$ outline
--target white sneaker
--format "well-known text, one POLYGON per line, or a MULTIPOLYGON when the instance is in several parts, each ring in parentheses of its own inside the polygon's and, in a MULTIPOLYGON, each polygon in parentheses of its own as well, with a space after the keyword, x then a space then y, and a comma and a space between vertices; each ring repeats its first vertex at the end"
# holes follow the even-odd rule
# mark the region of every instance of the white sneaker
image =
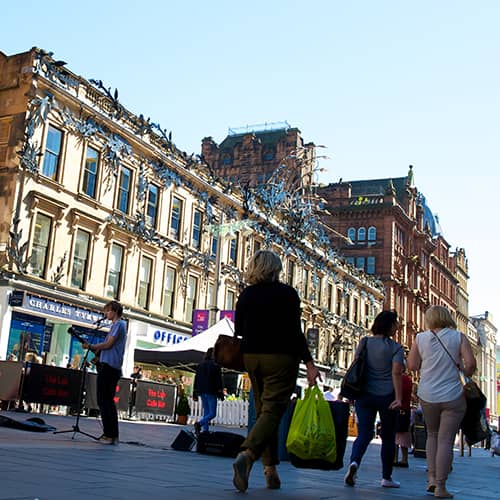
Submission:
POLYGON ((355 485, 355 481, 357 474, 358 465, 356 462, 352 462, 349 466, 346 474, 344 478, 344 482, 347 486, 351 486, 351 487, 355 485))
POLYGON ((381 486, 387 488, 400 488, 400 482, 394 480, 382 479, 381 482, 381 486))

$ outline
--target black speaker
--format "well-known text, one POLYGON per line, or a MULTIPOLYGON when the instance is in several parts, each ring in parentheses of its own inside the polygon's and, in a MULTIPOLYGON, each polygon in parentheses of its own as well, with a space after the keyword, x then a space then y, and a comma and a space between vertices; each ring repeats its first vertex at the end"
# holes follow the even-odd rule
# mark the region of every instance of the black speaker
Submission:
POLYGON ((245 437, 239 434, 225 431, 217 431, 213 432, 202 432, 197 439, 197 447, 196 451, 199 453, 204 454, 216 455, 228 457, 236 457, 241 450, 241 446, 245 439, 245 437))
POLYGON ((181 451, 191 451, 196 441, 195 435, 191 431, 181 430, 173 442, 172 442, 171 446, 174 450, 181 451))

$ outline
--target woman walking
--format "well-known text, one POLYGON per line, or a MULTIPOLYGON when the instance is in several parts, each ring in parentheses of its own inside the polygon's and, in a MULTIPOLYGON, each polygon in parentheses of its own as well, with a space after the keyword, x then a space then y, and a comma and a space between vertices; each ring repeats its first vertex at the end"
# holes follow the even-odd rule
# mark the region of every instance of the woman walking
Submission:
POLYGON ((258 251, 249 262, 247 273, 247 281, 250 285, 240 294, 236 305, 235 320, 235 334, 242 338, 242 347, 244 355, 244 362, 250 378, 254 395, 257 419, 233 465, 233 485, 242 492, 247 490, 250 471, 254 462, 261 457, 263 464, 267 488, 278 489, 281 484, 276 468, 278 462, 278 432, 280 421, 295 389, 300 359, 306 364, 308 383, 313 385, 320 374, 313 362, 301 326, 300 298, 294 288, 279 281, 282 264, 280 258, 272 251, 258 251))
POLYGON ((427 429, 426 451, 428 466, 428 477, 427 492, 434 492, 434 496, 440 498, 452 498, 453 496, 446 488, 446 483, 451 466, 453 455, 453 444, 466 410, 466 404, 457 364, 461 365, 462 370, 466 376, 471 376, 476 368, 476 361, 469 342, 465 336, 456 330, 456 324, 448 310, 441 306, 432 306, 425 312, 425 323, 427 330, 418 334, 411 348, 408 359, 408 369, 421 372, 417 393, 420 400, 427 429))
POLYGON ((365 385, 362 395, 355 401, 355 409, 358 421, 358 436, 353 444, 349 467, 344 479, 346 486, 354 486, 358 470, 365 452, 374 435, 374 429, 376 414, 380 413, 382 446, 381 450, 382 472, 381 486, 388 488, 400 488, 400 483, 392 479, 392 473, 395 450, 395 434, 396 412, 402 405, 402 390, 401 379, 403 368, 403 351, 401 345, 392 339, 398 327, 397 313, 392 311, 382 311, 375 319, 371 329, 373 336, 362 339, 354 355, 358 357, 362 349, 366 348, 366 361, 364 377, 365 385))

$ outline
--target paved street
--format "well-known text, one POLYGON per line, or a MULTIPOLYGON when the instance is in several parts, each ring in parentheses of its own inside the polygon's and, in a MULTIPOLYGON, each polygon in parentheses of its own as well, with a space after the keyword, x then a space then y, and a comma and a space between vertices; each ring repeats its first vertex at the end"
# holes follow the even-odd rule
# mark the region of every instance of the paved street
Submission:
MULTIPOLYGON (((232 459, 215 457, 171 450, 170 445, 180 429, 178 425, 129 422, 120 422, 121 442, 119 446, 105 446, 81 435, 72 440, 70 434, 35 433, 0 427, 0 499, 76 500, 93 498, 114 499, 170 499, 242 498, 242 494, 235 491, 232 485, 232 459)), ((344 470, 330 472, 296 469, 286 461, 279 466, 283 485, 281 490, 266 490, 261 465, 257 463, 252 472, 249 489, 244 498, 329 499, 337 498, 370 499, 388 498, 430 498, 424 494, 426 460, 410 457, 410 469, 395 469, 394 477, 402 482, 400 490, 387 490, 380 487, 379 445, 376 441, 370 448, 360 470, 356 488, 343 487, 344 470)), ((456 454, 453 471, 448 486, 457 498, 496 499, 500 498, 500 457, 493 458, 484 450, 474 448, 472 457, 460 457, 456 454)), ((72 428, 75 418, 43 415, 45 421, 61 430, 72 428)), ((82 417, 80 424, 82 430, 97 435, 101 433, 99 421, 82 417)), ((32 415, 2 412, 2 414, 21 421, 32 415)), ((351 443, 349 443, 344 462, 348 459, 351 443)), ((240 429, 231 429, 236 432, 245 432, 240 429)))

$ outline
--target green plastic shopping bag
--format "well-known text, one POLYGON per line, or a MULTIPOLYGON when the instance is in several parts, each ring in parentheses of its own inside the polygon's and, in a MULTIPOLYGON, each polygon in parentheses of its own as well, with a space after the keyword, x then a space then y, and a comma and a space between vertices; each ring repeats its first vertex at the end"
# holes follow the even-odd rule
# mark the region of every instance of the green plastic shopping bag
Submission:
POLYGON ((286 443, 287 450, 301 459, 306 460, 323 460, 334 463, 336 459, 336 440, 334 423, 328 402, 324 398, 319 386, 315 385, 306 389, 304 400, 297 401, 290 426, 286 443))

